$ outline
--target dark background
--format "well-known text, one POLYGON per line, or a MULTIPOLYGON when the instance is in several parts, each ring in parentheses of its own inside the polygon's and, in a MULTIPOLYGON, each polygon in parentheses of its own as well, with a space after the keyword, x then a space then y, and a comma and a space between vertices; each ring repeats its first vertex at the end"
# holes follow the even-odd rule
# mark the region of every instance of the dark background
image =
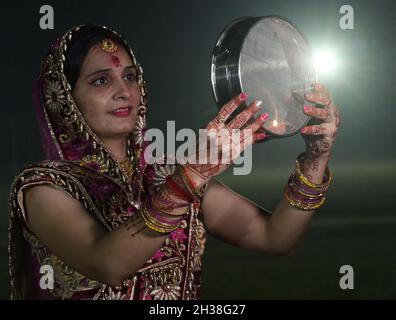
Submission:
MULTIPOLYGON (((308 299, 361 299, 396 298, 396 226, 395 207, 396 155, 394 145, 396 107, 394 103, 396 65, 395 61, 396 5, 393 1, 359 1, 279 0, 275 1, 237 0, 193 1, 189 0, 145 1, 96 1, 15 1, 1 4, 1 75, 0 140, 2 148, 0 162, 0 298, 7 299, 9 294, 7 248, 8 190, 13 177, 24 165, 38 161, 42 156, 31 96, 31 85, 38 74, 41 60, 51 42, 71 26, 87 23, 96 23, 106 25, 118 31, 128 40, 144 70, 149 92, 149 127, 166 128, 166 120, 176 120, 176 129, 187 128, 198 129, 215 115, 216 109, 210 87, 210 62, 212 49, 219 33, 233 19, 243 16, 281 15, 293 20, 305 34, 313 48, 327 47, 335 51, 342 65, 334 74, 320 80, 330 89, 342 115, 342 125, 337 138, 330 164, 334 178, 325 206, 318 211, 311 228, 302 242, 296 256, 290 258, 269 256, 239 249, 209 238, 204 259, 204 298, 289 299, 299 298, 308 299), (342 265, 352 265, 355 275, 355 290, 341 290, 339 286, 339 270, 342 265), (53 5, 55 13, 55 30, 41 30, 39 8, 45 4, 53 5), (345 4, 353 5, 355 24, 353 31, 339 29, 340 7, 345 4)), ((254 147, 253 172, 246 176, 233 176, 230 170, 219 178, 230 187, 263 207, 273 210, 282 195, 282 191, 298 154, 305 149, 301 136, 297 135, 287 139, 275 140, 254 147)))

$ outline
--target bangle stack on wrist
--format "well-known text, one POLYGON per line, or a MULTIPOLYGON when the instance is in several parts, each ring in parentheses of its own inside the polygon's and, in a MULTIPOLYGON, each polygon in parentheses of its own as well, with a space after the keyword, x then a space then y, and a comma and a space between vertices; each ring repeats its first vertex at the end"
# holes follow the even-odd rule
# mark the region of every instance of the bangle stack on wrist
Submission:
POLYGON ((153 196, 147 199, 141 209, 141 216, 145 224, 150 229, 162 233, 169 233, 179 228, 182 220, 185 218, 187 212, 179 215, 173 215, 166 211, 166 209, 175 208, 192 205, 197 210, 199 209, 203 194, 208 184, 205 184, 199 191, 198 189, 188 173, 182 166, 178 166, 177 171, 166 179, 166 186, 171 193, 177 196, 178 200, 168 200, 153 196))
POLYGON ((160 233, 168 233, 173 231, 179 228, 182 220, 183 220, 186 214, 176 215, 172 215, 158 208, 154 205, 152 197, 149 197, 145 202, 141 209, 141 216, 146 226, 150 229, 156 231, 160 233))
POLYGON ((324 203, 325 199, 325 194, 330 184, 331 180, 331 175, 330 171, 327 166, 326 170, 323 184, 318 184, 314 183, 304 176, 301 170, 301 166, 299 158, 296 161, 296 166, 294 171, 291 175, 285 188, 284 196, 289 203, 290 204, 295 207, 306 211, 310 211, 314 210, 318 208, 324 203))
POLYGON ((194 206, 198 211, 206 186, 206 184, 200 189, 197 188, 193 180, 186 169, 183 166, 179 165, 173 175, 167 178, 167 182, 169 186, 178 196, 194 205, 194 206))

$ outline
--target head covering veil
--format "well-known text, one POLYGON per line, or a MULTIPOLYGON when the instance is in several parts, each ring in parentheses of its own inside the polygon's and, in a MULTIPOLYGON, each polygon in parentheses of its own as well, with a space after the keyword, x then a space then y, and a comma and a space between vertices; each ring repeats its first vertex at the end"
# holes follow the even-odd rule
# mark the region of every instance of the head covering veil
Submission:
MULTIPOLYGON (((128 178, 121 168, 119 163, 115 161, 105 146, 91 129, 83 117, 71 93, 71 87, 65 74, 65 59, 69 43, 72 39, 85 26, 80 26, 71 29, 53 43, 42 64, 40 76, 36 82, 33 91, 33 96, 36 114, 39 124, 41 139, 46 159, 76 161, 82 164, 95 168, 108 175, 115 178, 121 178, 124 183, 128 183, 128 178)), ((134 130, 127 139, 127 154, 135 165, 134 182, 141 183, 144 171, 143 132, 146 126, 146 105, 147 101, 145 83, 141 66, 137 62, 134 54, 125 40, 114 31, 106 27, 100 26, 105 30, 110 32, 118 42, 123 42, 125 47, 129 48, 129 54, 136 69, 141 98, 134 130)), ((135 204, 138 208, 139 189, 133 190, 133 184, 128 184, 129 191, 134 192, 135 204)))

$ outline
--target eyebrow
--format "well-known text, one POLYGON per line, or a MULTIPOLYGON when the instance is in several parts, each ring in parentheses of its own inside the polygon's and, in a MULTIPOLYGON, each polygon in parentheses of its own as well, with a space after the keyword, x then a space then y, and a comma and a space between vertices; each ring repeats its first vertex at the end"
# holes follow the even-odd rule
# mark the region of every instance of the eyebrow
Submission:
MULTIPOLYGON (((106 73, 110 71, 112 71, 111 67, 106 69, 100 69, 93 72, 87 75, 86 78, 87 78, 99 73, 106 73)), ((131 65, 129 66, 124 67, 124 70, 129 69, 137 70, 136 69, 133 65, 131 65)))

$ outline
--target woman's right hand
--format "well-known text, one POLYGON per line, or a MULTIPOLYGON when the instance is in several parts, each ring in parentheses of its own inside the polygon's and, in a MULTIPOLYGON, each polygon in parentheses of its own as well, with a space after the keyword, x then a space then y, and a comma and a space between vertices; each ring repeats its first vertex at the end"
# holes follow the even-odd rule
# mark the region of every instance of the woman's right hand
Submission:
POLYGON ((202 185, 209 181, 210 178, 220 174, 227 169, 240 154, 248 147, 255 142, 264 140, 268 136, 261 127, 268 118, 268 114, 263 114, 255 120, 253 117, 260 108, 261 101, 255 101, 233 119, 227 123, 226 122, 231 115, 248 97, 244 92, 232 99, 222 107, 214 119, 210 121, 206 127, 207 139, 197 145, 196 154, 188 158, 185 168, 193 173, 194 177, 199 181, 198 185, 202 185))

